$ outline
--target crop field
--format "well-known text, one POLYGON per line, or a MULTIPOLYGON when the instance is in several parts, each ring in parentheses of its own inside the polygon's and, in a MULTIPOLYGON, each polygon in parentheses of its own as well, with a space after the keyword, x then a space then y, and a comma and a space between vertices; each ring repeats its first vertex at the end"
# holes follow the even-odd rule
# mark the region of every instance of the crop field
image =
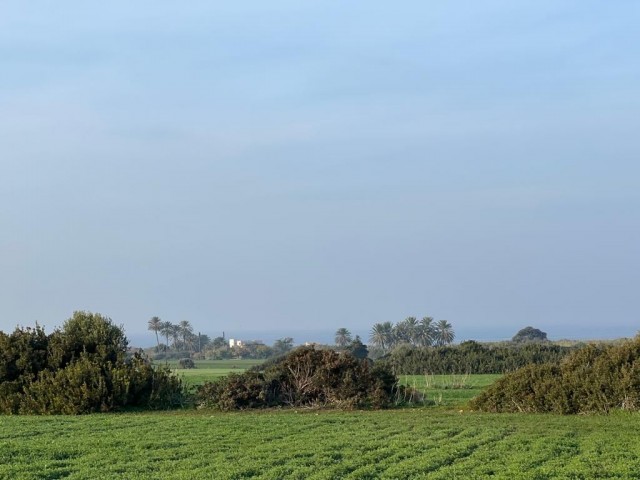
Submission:
POLYGON ((107 414, 71 417, 0 416, 0 479, 192 479, 196 478, 239 479, 243 478, 346 479, 487 478, 638 478, 640 474, 640 442, 636 439, 640 426, 640 416, 631 414, 603 416, 578 416, 483 414, 439 408, 417 408, 391 411, 276 411, 224 413, 197 411, 171 413, 107 414))

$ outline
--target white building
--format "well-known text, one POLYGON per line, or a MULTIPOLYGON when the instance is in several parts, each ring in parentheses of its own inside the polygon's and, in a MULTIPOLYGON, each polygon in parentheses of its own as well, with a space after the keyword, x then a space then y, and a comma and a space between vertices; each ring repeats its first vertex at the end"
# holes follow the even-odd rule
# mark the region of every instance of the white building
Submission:
POLYGON ((237 340, 232 338, 230 339, 229 340, 229 346, 230 348, 237 347, 242 347, 243 345, 243 344, 242 340, 237 340))

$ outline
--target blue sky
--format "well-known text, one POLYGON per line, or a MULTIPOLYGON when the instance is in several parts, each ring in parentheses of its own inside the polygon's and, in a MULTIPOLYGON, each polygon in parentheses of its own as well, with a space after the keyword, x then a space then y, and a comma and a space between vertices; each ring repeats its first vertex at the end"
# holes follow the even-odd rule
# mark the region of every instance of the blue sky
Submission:
POLYGON ((632 336, 638 329, 640 262, 639 124, 640 112, 640 5, 636 2, 554 1, 320 2, 29 2, 6 1, 0 9, 0 330, 39 322, 51 329, 79 309, 102 312, 125 326, 130 336, 145 335, 146 322, 153 314, 174 322, 186 319, 204 333, 243 336, 268 331, 289 332, 300 342, 344 326, 365 336, 373 323, 426 315, 450 320, 461 338, 506 338, 528 324, 545 330, 552 337, 632 336))

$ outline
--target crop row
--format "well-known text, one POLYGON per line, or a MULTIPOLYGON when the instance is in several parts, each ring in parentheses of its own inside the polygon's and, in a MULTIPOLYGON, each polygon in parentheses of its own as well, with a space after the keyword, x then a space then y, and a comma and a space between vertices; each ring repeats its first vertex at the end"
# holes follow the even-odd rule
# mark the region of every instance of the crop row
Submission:
POLYGON ((100 415, 77 417, 1 417, 0 422, 0 478, 106 478, 264 478, 358 479, 375 478, 479 478, 489 476, 500 478, 593 478, 604 477, 635 478, 640 469, 640 445, 636 440, 640 417, 631 413, 602 417, 564 417, 549 415, 497 415, 449 412, 438 409, 410 409, 375 412, 279 411, 227 414, 209 412, 100 415))

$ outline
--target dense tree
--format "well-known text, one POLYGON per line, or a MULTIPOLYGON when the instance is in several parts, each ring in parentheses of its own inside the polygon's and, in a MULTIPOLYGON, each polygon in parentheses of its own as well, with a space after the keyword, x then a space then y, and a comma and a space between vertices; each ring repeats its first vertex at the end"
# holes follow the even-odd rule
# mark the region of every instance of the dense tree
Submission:
POLYGON ((127 406, 151 408, 164 408, 182 403, 185 393, 180 380, 167 370, 154 368, 145 358, 136 353, 131 358, 127 353, 128 342, 121 327, 116 326, 109 318, 96 313, 78 311, 51 335, 46 335, 41 328, 18 330, 11 335, 0 334, 0 413, 59 414, 73 414, 109 411, 127 406))
POLYGON ((531 326, 527 326, 516 333, 512 339, 513 342, 541 341, 547 341, 547 333, 540 330, 531 326))
POLYGON ((346 328, 339 328, 335 334, 335 341, 336 345, 340 347, 344 347, 348 345, 352 340, 350 331, 346 328))
POLYGON ((148 330, 152 331, 154 332, 156 337, 157 343, 156 351, 159 351, 160 344, 158 335, 163 323, 159 317, 155 316, 148 321, 148 330))
POLYGON ((286 338, 279 339, 275 341, 273 346, 274 354, 279 355, 289 352, 293 347, 293 342, 294 344, 293 338, 289 337, 284 337, 286 338))
POLYGON ((347 345, 345 350, 356 358, 361 359, 366 359, 368 356, 368 350, 367 346, 363 344, 359 336, 357 334, 354 340, 353 340, 347 345))

